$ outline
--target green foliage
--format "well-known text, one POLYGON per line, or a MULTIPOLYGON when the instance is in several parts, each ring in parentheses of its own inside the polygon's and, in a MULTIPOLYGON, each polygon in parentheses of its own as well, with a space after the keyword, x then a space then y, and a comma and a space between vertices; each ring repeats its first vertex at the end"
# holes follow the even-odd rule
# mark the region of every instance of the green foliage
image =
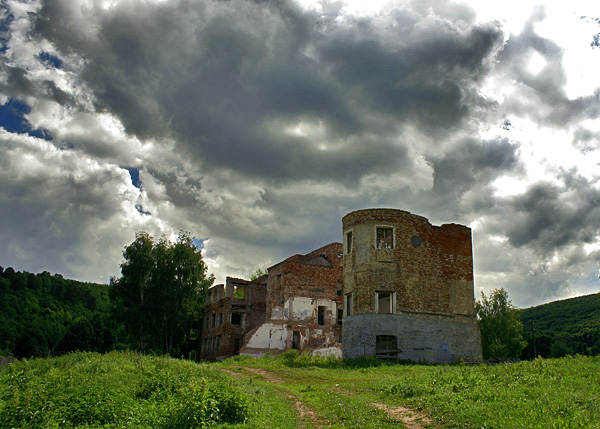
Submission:
POLYGON ((132 344, 141 351, 150 349, 173 355, 180 355, 188 332, 201 318, 206 291, 213 282, 215 277, 206 273, 208 269, 202 258, 201 250, 197 249, 188 233, 181 233, 174 244, 163 237, 156 243, 148 233, 138 232, 133 243, 126 247, 123 256, 125 260, 121 266, 122 276, 118 279, 111 279, 111 297, 115 318, 122 322, 132 344))
POLYGON ((57 354, 76 349, 102 352, 115 348, 115 332, 108 316, 109 301, 108 292, 108 285, 85 283, 65 279, 61 276, 48 273, 33 274, 26 272, 16 272, 10 267, 5 270, 0 267, 0 344, 0 348, 17 357, 39 357, 57 354))
POLYGON ((250 402, 247 396, 239 391, 225 375, 206 366, 164 357, 148 357, 129 352, 113 352, 106 355, 94 353, 75 353, 53 359, 22 361, 0 370, 0 426, 39 428, 63 426, 68 427, 121 427, 125 426, 179 428, 207 426, 217 423, 242 423, 247 417, 250 402))
POLYGON ((519 357, 522 350, 527 344, 523 338, 523 326, 518 311, 511 303, 508 297, 508 293, 503 289, 496 289, 491 292, 489 299, 482 291, 481 296, 481 300, 476 302, 477 321, 481 331, 483 359, 507 359, 519 357))
POLYGON ((520 310, 520 316, 524 326, 524 338, 530 343, 523 351, 522 358, 531 359, 537 356, 548 357, 558 357, 575 354, 590 355, 600 355, 600 300, 598 294, 594 294, 554 302, 526 309, 520 310), (535 337, 535 352, 534 349, 534 335, 535 337))
POLYGON ((253 281, 262 276, 268 274, 268 269, 266 269, 258 268, 252 275, 251 273, 250 279, 253 281))

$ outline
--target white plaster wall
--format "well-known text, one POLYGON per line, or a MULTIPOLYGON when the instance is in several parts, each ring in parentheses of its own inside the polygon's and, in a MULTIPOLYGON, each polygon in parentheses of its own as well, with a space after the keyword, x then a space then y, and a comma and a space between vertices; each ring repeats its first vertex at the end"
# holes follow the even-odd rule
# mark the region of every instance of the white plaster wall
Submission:
POLYGON ((287 336, 288 336, 287 329, 283 325, 270 323, 265 323, 257 329, 248 342, 246 346, 247 348, 258 349, 271 349, 284 350, 287 336))
POLYGON ((277 320, 289 320, 300 321, 315 318, 317 314, 317 306, 326 306, 332 317, 337 317, 336 303, 332 300, 326 299, 316 299, 305 297, 290 297, 285 303, 283 308, 279 306, 275 307, 272 311, 271 318, 277 320))

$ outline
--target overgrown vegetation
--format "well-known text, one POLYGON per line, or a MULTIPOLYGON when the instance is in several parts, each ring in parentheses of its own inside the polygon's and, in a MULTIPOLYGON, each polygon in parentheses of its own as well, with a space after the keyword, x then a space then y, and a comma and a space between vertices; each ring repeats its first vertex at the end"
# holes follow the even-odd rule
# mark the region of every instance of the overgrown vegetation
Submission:
POLYGON ((131 352, 112 352, 105 355, 94 353, 75 353, 52 359, 23 360, 0 370, 0 427, 48 428, 55 427, 143 427, 180 428, 205 426, 215 423, 240 423, 245 421, 249 413, 250 399, 248 393, 242 393, 226 375, 211 367, 165 357, 150 357, 131 352))
POLYGON ((36 274, 25 272, 17 272, 11 267, 4 269, 0 266, 0 354, 8 354, 18 357, 39 357, 64 353, 76 350, 82 350, 104 352, 116 347, 116 327, 111 325, 108 311, 109 307, 108 285, 94 284, 68 280, 57 274, 53 275, 47 272, 36 274))

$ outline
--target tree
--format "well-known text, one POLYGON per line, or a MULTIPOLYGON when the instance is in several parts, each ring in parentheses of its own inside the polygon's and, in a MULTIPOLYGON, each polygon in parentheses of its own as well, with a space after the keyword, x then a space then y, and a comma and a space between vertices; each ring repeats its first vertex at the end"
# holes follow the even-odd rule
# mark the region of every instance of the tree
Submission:
POLYGON ((154 245, 152 237, 145 232, 137 232, 133 243, 126 247, 123 253, 124 261, 121 265, 121 279, 111 278, 111 284, 110 297, 117 317, 126 327, 126 331, 130 338, 137 338, 137 348, 142 351, 145 349, 147 336, 150 328, 151 318, 150 306, 146 297, 155 266, 153 251, 154 245))
POLYGON ((507 292, 503 288, 493 290, 488 298, 482 291, 481 296, 481 300, 476 302, 477 321, 481 331, 483 359, 500 359, 517 358, 527 343, 523 338, 523 328, 518 309, 512 305, 507 292))
POLYGON ((265 268, 264 270, 260 268, 259 268, 250 276, 250 280, 253 281, 262 276, 268 274, 268 269, 265 268))
POLYGON ((164 237, 156 243, 148 233, 141 232, 136 234, 136 240, 126 248, 123 254, 125 261, 121 266, 123 275, 118 279, 111 279, 112 290, 111 297, 114 303, 115 314, 123 323, 130 338, 137 338, 137 346, 142 351, 148 346, 174 356, 185 340, 187 332, 201 318, 206 292, 214 280, 213 274, 209 275, 200 250, 195 246, 189 233, 181 233, 174 244, 164 237))

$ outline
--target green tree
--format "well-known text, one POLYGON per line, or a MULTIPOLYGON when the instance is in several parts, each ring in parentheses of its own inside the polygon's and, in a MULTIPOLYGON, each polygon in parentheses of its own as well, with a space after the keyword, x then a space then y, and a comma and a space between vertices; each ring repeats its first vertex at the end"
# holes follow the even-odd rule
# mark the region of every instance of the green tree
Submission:
POLYGON ((483 359, 500 359, 517 358, 527 343, 523 338, 523 327, 518 310, 514 307, 509 299, 507 291, 502 288, 493 290, 488 298, 482 291, 481 296, 481 300, 476 302, 477 321, 481 331, 483 359))
POLYGON ((110 296, 116 316, 126 327, 126 332, 131 339, 136 337, 138 350, 144 351, 146 346, 146 340, 151 327, 152 318, 150 306, 147 300, 147 295, 155 265, 153 250, 154 244, 152 237, 147 232, 137 232, 133 243, 126 247, 123 253, 124 261, 121 265, 122 278, 111 278, 111 287, 110 296))
POLYGON ((258 268, 252 275, 251 273, 250 280, 252 280, 253 281, 262 276, 268 274, 268 269, 265 268, 264 270, 260 268, 258 268))
POLYGON ((181 232, 175 244, 163 237, 156 243, 146 232, 136 233, 136 240, 126 248, 123 254, 125 261, 122 265, 122 278, 111 280, 112 290, 111 297, 114 303, 115 314, 123 323, 131 338, 138 338, 137 345, 142 352, 147 346, 175 356, 184 342, 188 331, 201 318, 206 291, 214 281, 214 276, 208 274, 208 269, 202 257, 201 251, 195 246, 189 233, 181 232))

